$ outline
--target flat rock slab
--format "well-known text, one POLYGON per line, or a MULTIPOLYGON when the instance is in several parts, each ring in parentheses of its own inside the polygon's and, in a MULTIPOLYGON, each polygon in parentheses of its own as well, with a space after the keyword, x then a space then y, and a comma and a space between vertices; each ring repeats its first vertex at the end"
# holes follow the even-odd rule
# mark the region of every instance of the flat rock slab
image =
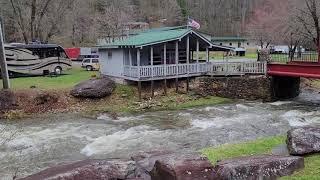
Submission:
POLYGON ((208 159, 197 154, 192 154, 188 155, 188 154, 183 155, 175 154, 171 154, 156 161, 153 169, 151 172, 151 176, 152 180, 210 180, 214 177, 212 175, 213 173, 213 166, 208 159))
POLYGON ((138 180, 140 178, 135 176, 135 163, 132 161, 118 161, 96 160, 84 160, 86 161, 81 161, 70 164, 53 167, 45 170, 36 174, 20 179, 23 180, 90 180, 112 180, 116 179, 119 180, 134 179, 138 180))
POLYGON ((289 131, 288 130, 287 137, 287 146, 290 154, 293 155, 304 155, 312 153, 319 153, 320 151, 320 127, 302 127, 300 128, 296 128, 289 131))
POLYGON ((75 97, 82 98, 102 98, 112 94, 116 86, 114 80, 113 82, 110 78, 104 77, 103 78, 93 79, 82 82, 81 83, 76 85, 71 91, 70 94, 75 97))
POLYGON ((214 170, 215 170, 214 179, 225 180, 246 180, 267 179, 275 179, 279 177, 291 175, 295 171, 304 168, 304 160, 302 157, 290 156, 283 156, 265 155, 263 156, 255 156, 238 158, 227 160, 222 161, 217 164, 214 170))

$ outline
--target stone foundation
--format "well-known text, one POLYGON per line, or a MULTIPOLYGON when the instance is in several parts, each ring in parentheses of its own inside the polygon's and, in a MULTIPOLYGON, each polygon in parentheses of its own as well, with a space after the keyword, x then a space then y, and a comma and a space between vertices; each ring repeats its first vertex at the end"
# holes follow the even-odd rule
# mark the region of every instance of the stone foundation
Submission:
POLYGON ((195 78, 191 84, 193 91, 204 96, 208 96, 209 95, 236 99, 255 100, 271 101, 275 99, 272 92, 272 82, 270 78, 265 76, 245 76, 241 77, 203 77, 195 78))

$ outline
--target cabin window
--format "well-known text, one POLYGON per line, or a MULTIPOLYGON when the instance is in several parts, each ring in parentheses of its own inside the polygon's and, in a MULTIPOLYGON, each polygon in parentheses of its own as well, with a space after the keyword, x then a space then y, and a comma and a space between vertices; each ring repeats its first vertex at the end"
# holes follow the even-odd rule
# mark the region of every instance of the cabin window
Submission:
POLYGON ((250 44, 248 41, 247 45, 249 46, 250 44))
POLYGON ((92 63, 99 63, 99 60, 98 59, 94 59, 93 58, 92 63))
POLYGON ((112 59, 112 51, 108 51, 108 59, 112 59))
POLYGON ((220 43, 220 46, 224 45, 222 44, 224 43, 220 43))
POLYGON ((231 46, 234 44, 230 43, 228 44, 231 46))

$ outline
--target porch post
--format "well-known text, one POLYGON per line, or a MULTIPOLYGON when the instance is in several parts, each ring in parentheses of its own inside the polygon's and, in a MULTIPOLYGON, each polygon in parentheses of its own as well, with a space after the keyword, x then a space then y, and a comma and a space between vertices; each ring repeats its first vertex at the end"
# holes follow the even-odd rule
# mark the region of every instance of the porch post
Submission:
POLYGON ((205 72, 206 71, 205 73, 207 74, 209 71, 209 66, 210 56, 210 52, 208 47, 206 47, 206 63, 207 61, 206 66, 205 72))
POLYGON ((189 63, 190 59, 190 38, 188 34, 187 38, 187 42, 186 47, 187 47, 186 49, 187 63, 187 75, 188 73, 187 78, 187 84, 186 91, 189 92, 189 81, 190 65, 189 63))
POLYGON ((138 70, 138 86, 139 100, 141 100, 141 90, 142 88, 141 87, 140 74, 141 76, 140 71, 140 50, 138 47, 137 52, 137 64, 138 68, 137 66, 138 70))
POLYGON ((153 67, 154 65, 153 50, 153 46, 151 46, 150 50, 150 54, 151 58, 150 56, 151 60, 151 75, 152 79, 151 84, 152 98, 154 97, 154 71, 153 67))
POLYGON ((140 81, 141 72, 140 74, 140 70, 141 66, 140 68, 141 64, 140 59, 140 50, 138 47, 137 52, 137 64, 138 68, 137 66, 138 70, 138 77, 140 81))
POLYGON ((197 52, 196 56, 197 70, 197 74, 199 71, 199 41, 197 38, 196 46, 196 50, 197 52))
POLYGON ((192 61, 194 60, 194 51, 192 49, 191 53, 192 61))
POLYGON ((166 50, 167 52, 166 47, 166 43, 164 43, 164 77, 165 75, 164 80, 164 92, 166 96, 167 94, 167 55, 166 50))
POLYGON ((206 61, 209 62, 209 57, 210 59, 209 54, 209 48, 207 46, 206 51, 206 61))
POLYGON ((132 66, 132 58, 131 49, 129 49, 129 65, 132 66))
POLYGON ((179 74, 178 70, 179 58, 179 43, 180 42, 176 41, 175 52, 175 57, 176 71, 176 78, 175 80, 176 92, 178 92, 178 78, 179 74))
POLYGON ((129 74, 131 78, 132 76, 132 58, 131 49, 129 49, 129 72, 130 70, 129 74))

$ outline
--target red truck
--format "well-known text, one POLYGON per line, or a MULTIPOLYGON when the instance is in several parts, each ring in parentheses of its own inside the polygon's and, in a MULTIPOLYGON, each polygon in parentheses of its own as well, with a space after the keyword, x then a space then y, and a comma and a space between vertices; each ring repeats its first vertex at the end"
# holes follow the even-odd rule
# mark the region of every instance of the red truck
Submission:
POLYGON ((80 55, 80 50, 81 52, 80 48, 65 48, 65 51, 67 55, 70 59, 74 61, 78 59, 80 55))

